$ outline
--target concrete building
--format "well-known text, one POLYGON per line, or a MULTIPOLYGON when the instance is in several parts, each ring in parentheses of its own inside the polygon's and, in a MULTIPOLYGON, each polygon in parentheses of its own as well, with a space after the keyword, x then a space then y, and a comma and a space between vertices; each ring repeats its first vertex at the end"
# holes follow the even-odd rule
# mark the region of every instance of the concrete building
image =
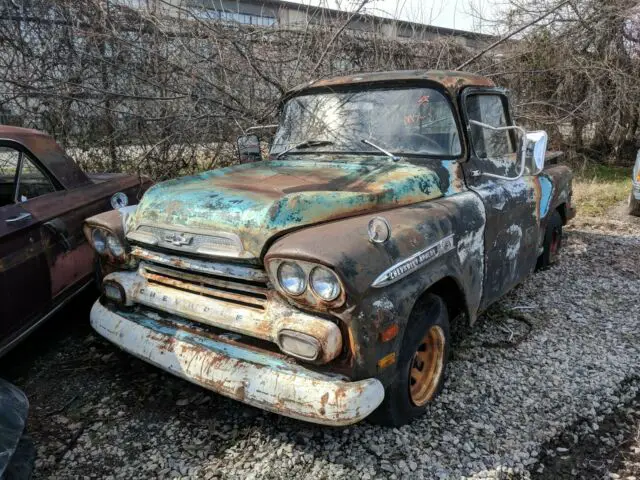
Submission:
MULTIPOLYGON (((274 27, 305 28, 309 25, 341 25, 353 14, 343 11, 320 7, 308 6, 286 1, 274 0, 122 0, 119 2, 137 8, 146 9, 154 13, 185 18, 197 18, 201 20, 221 21, 263 27, 274 27)), ((367 14, 355 14, 346 29, 380 35, 389 38, 419 41, 432 40, 443 37, 452 38, 463 45, 474 48, 485 46, 495 40, 494 36, 461 30, 433 26, 421 23, 394 19, 367 14)))

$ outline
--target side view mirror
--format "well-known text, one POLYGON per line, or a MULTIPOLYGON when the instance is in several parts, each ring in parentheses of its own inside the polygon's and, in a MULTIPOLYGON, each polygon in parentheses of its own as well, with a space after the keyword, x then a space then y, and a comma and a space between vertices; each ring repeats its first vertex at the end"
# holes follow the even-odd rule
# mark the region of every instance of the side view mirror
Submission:
POLYGON ((239 136, 237 140, 237 145, 240 164, 262 161, 262 157, 260 147, 260 140, 258 136, 254 134, 245 135, 239 136))
POLYGON ((524 143, 523 147, 526 148, 526 154, 528 160, 532 158, 536 168, 535 174, 540 173, 544 168, 548 139, 548 134, 544 131, 535 131, 531 132, 527 132, 523 140, 524 143))
POLYGON ((548 136, 545 131, 536 131, 527 133, 525 129, 519 126, 512 126, 496 127, 480 122, 473 120, 469 120, 469 123, 491 130, 496 131, 518 130, 521 134, 521 150, 520 169, 518 175, 514 177, 509 177, 487 173, 480 174, 488 177, 506 180, 518 180, 524 175, 526 168, 528 157, 533 157, 537 171, 533 174, 537 174, 543 169, 544 165, 548 136))

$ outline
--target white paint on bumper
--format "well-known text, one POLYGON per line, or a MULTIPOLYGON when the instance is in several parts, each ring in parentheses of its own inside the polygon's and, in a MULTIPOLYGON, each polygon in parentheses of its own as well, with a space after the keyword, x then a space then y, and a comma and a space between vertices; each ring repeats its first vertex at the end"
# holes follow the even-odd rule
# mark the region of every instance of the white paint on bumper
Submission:
POLYGON ((334 426, 347 425, 360 421, 376 409, 384 397, 384 388, 379 380, 373 378, 352 382, 312 371, 277 355, 232 343, 228 343, 213 335, 185 328, 179 320, 164 319, 160 320, 139 313, 112 311, 97 301, 91 310, 91 324, 97 332, 124 350, 173 374, 226 396, 269 411, 306 421, 334 426))

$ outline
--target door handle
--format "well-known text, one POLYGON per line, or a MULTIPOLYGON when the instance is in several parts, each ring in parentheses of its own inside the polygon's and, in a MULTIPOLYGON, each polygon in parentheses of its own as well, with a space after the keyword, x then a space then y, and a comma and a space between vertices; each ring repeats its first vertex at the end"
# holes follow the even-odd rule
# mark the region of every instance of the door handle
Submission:
POLYGON ((14 223, 31 218, 32 216, 29 212, 25 212, 18 215, 10 217, 5 220, 6 223, 14 223))

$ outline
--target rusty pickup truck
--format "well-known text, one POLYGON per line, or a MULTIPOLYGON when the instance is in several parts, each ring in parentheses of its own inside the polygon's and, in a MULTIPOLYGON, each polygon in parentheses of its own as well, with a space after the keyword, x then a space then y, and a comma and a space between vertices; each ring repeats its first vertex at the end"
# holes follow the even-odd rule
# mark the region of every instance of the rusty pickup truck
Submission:
POLYGON ((0 355, 4 354, 89 284, 94 278, 94 252, 83 234, 83 222, 89 216, 123 205, 128 202, 136 203, 150 183, 133 175, 109 174, 87 175, 50 136, 34 130, 0 125, 0 355))
MULTIPOLYGON (((368 416, 385 425, 402 425, 421 413, 443 386, 454 322, 474 322, 479 314, 538 268, 550 266, 561 247, 563 225, 573 216, 570 169, 560 165, 544 166, 547 134, 527 131, 514 125, 507 92, 485 78, 459 72, 405 71, 367 74, 309 82, 290 91, 281 102, 279 123, 267 159, 168 181, 151 188, 127 218, 98 216, 86 221, 87 236, 116 237, 124 254, 110 260, 113 272, 104 278, 102 296, 93 306, 90 322, 98 333, 129 353, 201 386, 240 401, 290 417, 328 425, 348 425, 368 416)), ((241 159, 259 159, 259 138, 243 137, 241 159)))

